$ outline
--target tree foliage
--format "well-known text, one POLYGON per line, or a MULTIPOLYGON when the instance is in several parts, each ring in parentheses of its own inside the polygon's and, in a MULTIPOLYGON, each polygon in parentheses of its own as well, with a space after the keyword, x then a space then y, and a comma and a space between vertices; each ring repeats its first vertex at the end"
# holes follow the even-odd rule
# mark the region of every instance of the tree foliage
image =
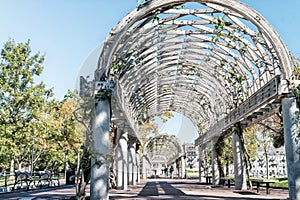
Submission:
POLYGON ((168 120, 174 117, 174 114, 170 111, 163 111, 159 113, 155 116, 155 118, 150 119, 149 117, 140 127, 139 132, 144 143, 146 142, 148 137, 154 134, 154 135, 159 134, 158 124, 156 120, 162 120, 160 121, 164 124, 167 123, 168 120))
POLYGON ((256 124, 253 125, 248 127, 243 130, 243 138, 244 136, 246 150, 249 158, 249 162, 251 162, 251 159, 257 156, 257 149, 258 151, 257 144, 257 136, 256 132, 258 131, 258 128, 256 124))
POLYGON ((41 133, 38 124, 42 123, 39 118, 41 111, 42 113, 47 99, 52 93, 52 91, 45 89, 45 85, 43 83, 35 84, 34 78, 42 73, 43 67, 44 57, 39 53, 32 55, 31 49, 29 45, 29 41, 17 44, 13 41, 8 41, 1 50, 0 65, 0 83, 1 87, 0 92, 0 104, 1 126, 1 145, 6 149, 5 153, 12 158, 17 159, 20 163, 29 154, 28 146, 31 146, 34 138, 39 137, 41 133))
POLYGON ((258 123, 258 127, 262 132, 267 133, 272 139, 272 143, 275 148, 278 148, 284 145, 284 139, 283 122, 281 113, 277 113, 273 115, 266 119, 261 122, 258 123))
POLYGON ((220 137, 217 142, 216 145, 217 158, 218 166, 220 174, 220 177, 228 176, 229 174, 229 167, 233 162, 233 154, 232 141, 232 137, 230 136, 226 136, 228 137, 220 137), (224 173, 224 166, 226 171, 224 173))
POLYGON ((0 170, 11 168, 29 169, 33 157, 33 162, 35 169, 45 170, 43 169, 61 170, 64 160, 65 150, 78 149, 82 146, 82 136, 78 133, 73 113, 76 108, 76 95, 69 92, 62 101, 52 98, 53 94, 52 89, 46 89, 44 82, 36 83, 36 78, 42 74, 45 57, 39 53, 33 53, 30 46, 30 41, 23 43, 16 43, 12 40, 5 43, 0 55, 0 132, 0 155, 1 161, 0 170), (18 165, 13 166, 9 166, 11 161, 15 161, 18 165))

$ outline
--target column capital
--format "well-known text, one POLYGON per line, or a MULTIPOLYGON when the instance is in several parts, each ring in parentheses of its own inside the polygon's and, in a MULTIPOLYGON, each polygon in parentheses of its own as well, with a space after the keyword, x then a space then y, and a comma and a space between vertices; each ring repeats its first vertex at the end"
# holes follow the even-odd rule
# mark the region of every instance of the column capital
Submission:
POLYGON ((137 148, 137 144, 139 143, 137 138, 135 136, 128 134, 128 146, 132 146, 136 149, 137 148))
POLYGON ((128 133, 123 131, 122 132, 120 135, 120 139, 123 139, 127 141, 129 140, 128 133))
POLYGON ((95 82, 94 91, 95 100, 98 101, 102 101, 110 99, 114 90, 115 86, 115 82, 111 79, 110 81, 100 80, 95 82))

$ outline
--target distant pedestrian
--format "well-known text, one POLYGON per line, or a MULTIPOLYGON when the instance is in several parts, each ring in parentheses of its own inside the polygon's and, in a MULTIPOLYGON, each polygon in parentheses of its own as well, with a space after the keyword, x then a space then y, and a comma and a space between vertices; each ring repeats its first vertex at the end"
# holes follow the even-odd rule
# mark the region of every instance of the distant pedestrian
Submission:
POLYGON ((168 177, 168 169, 167 166, 164 170, 165 177, 168 177))
POLYGON ((170 168, 170 175, 171 179, 173 179, 173 175, 174 169, 172 165, 170 168))

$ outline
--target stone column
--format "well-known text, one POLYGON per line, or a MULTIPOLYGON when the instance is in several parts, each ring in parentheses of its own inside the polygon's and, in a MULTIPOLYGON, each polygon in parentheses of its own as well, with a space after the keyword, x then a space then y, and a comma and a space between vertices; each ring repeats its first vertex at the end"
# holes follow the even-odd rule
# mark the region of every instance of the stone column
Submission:
POLYGON ((202 167, 203 153, 203 149, 200 145, 198 148, 198 152, 199 164, 199 180, 200 184, 202 181, 202 177, 203 175, 201 171, 202 167))
POLYGON ((93 123, 93 131, 92 135, 93 141, 92 153, 91 170, 91 185, 90 183, 91 200, 97 200, 99 199, 104 200, 108 199, 109 179, 109 162, 107 157, 110 151, 110 139, 109 135, 110 125, 110 104, 108 100, 96 100, 97 102, 95 109, 95 117, 93 123))
POLYGON ((147 162, 146 155, 142 155, 142 179, 145 179, 143 180, 147 179, 147 162))
POLYGON ((181 170, 180 172, 180 166, 179 161, 180 163, 179 159, 180 158, 178 158, 175 163, 175 164, 176 178, 180 178, 180 174, 181 170))
POLYGON ((120 144, 120 140, 119 140, 117 145, 116 152, 116 159, 115 163, 116 169, 116 189, 123 189, 123 172, 122 174, 123 168, 123 159, 122 150, 120 144))
POLYGON ((121 136, 118 143, 117 154, 117 189, 127 190, 128 181, 127 177, 128 169, 127 171, 127 166, 128 152, 127 154, 128 144, 127 146, 128 137, 127 133, 123 132, 121 136))
POLYGON ((176 165, 176 161, 172 164, 170 165, 173 166, 172 180, 175 176, 176 177, 177 170, 176 165))
POLYGON ((294 98, 282 98, 282 112, 284 128, 284 136, 286 153, 286 157, 288 176, 289 199, 294 200, 300 200, 300 149, 299 126, 299 108, 294 98))
POLYGON ((219 183, 220 177, 218 168, 217 157, 217 153, 215 148, 215 144, 217 143, 213 142, 211 148, 212 164, 212 182, 214 185, 218 185, 219 183))
POLYGON ((131 149, 132 148, 131 145, 129 145, 128 150, 128 176, 127 174, 128 178, 128 183, 129 185, 133 185, 133 178, 132 180, 133 176, 132 174, 133 172, 133 159, 131 149))
POLYGON ((186 168, 185 157, 183 156, 181 156, 181 178, 184 179, 185 177, 186 172, 186 168))
POLYGON ((136 157, 137 171, 137 183, 140 183, 140 156, 139 152, 136 153, 136 157))
POLYGON ((176 162, 176 167, 177 177, 180 178, 181 176, 181 161, 180 156, 178 159, 177 157, 175 164, 176 162))
POLYGON ((127 190, 128 188, 128 156, 129 158, 128 151, 128 133, 126 132, 124 132, 121 138, 122 139, 124 139, 121 145, 122 146, 123 162, 123 190, 127 190))
POLYGON ((235 190, 245 190, 247 189, 246 180, 246 174, 245 161, 243 153, 243 149, 241 140, 238 134, 237 133, 233 133, 232 139, 233 143, 234 170, 235 180, 235 190))
POLYGON ((132 185, 136 186, 134 185, 136 185, 137 177, 137 170, 136 155, 136 143, 134 143, 131 147, 130 149, 132 157, 132 185))

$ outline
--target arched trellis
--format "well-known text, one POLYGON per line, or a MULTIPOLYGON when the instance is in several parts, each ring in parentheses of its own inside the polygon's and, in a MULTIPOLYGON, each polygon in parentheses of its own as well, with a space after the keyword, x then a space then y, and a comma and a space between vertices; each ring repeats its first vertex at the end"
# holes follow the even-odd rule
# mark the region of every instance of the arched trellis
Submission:
MULTIPOLYGON (((116 91, 112 97, 117 105, 118 116, 113 120, 121 122, 138 136, 139 125, 143 124, 147 119, 162 111, 169 110, 180 112, 187 116, 197 126, 200 137, 195 143, 202 144, 207 142, 238 122, 246 124, 261 114, 271 112, 281 106, 281 98, 285 98, 290 94, 294 83, 293 66, 293 61, 288 51, 273 28, 261 15, 241 2, 234 0, 153 0, 145 3, 127 15, 111 32, 104 45, 95 74, 96 88, 95 87, 96 98, 106 95, 105 91, 109 85, 110 78, 116 82, 116 91)), ((282 99, 288 126, 285 130, 287 135, 294 135, 292 115, 296 111, 289 109, 289 105, 294 105, 291 99, 282 99)))
POLYGON ((179 140, 173 135, 160 134, 153 137, 149 138, 144 147, 144 155, 148 157, 151 163, 158 155, 160 158, 164 158, 165 164, 169 165, 175 162, 175 160, 182 156, 183 156, 184 153, 181 145, 179 140))
MULTIPOLYGON (((197 1, 148 1, 127 15, 111 32, 107 39, 100 57, 96 77, 113 77, 117 82, 117 96, 123 110, 127 113, 126 117, 131 120, 131 126, 140 123, 160 112, 166 110, 172 110, 185 114, 195 125, 201 135, 212 130, 217 133, 225 129, 223 120, 231 112, 256 93, 268 83, 279 84, 279 79, 291 81, 293 77, 291 57, 277 34, 266 20, 256 12, 240 2, 231 0, 223 1, 219 0, 197 1)), ((248 111, 257 109, 260 105, 253 108, 242 108, 248 111)), ((242 112, 235 121, 245 117, 242 112)), ((264 104, 265 100, 254 104, 264 104)), ((281 92, 276 90, 276 95, 281 92)))

